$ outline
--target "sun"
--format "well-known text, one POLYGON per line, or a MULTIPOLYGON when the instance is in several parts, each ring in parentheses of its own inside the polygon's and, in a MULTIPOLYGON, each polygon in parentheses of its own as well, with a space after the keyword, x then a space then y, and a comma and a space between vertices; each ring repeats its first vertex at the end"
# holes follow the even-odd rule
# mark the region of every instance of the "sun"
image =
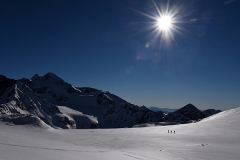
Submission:
POLYGON ((181 12, 184 8, 184 5, 172 5, 170 4, 170 0, 166 0, 166 2, 162 2, 158 4, 153 0, 152 0, 153 4, 155 10, 152 10, 147 13, 136 10, 133 10, 151 19, 152 21, 147 23, 146 22, 147 26, 144 30, 150 31, 148 36, 150 40, 151 46, 156 46, 156 45, 161 49, 162 47, 165 48, 171 45, 173 43, 171 42, 176 42, 175 38, 177 34, 183 36, 184 36, 182 32, 182 31, 186 31, 181 27, 180 23, 184 23, 181 19, 181 12))
POLYGON ((160 16, 157 20, 157 25, 158 29, 163 31, 166 30, 170 30, 172 27, 173 20, 172 19, 170 16, 162 16, 161 18, 160 16))
POLYGON ((158 15, 154 15, 156 16, 152 19, 155 21, 151 27, 152 28, 152 32, 151 34, 153 37, 153 41, 155 42, 160 38, 161 45, 162 43, 169 44, 170 44, 173 39, 174 41, 174 34, 179 31, 179 27, 177 26, 176 13, 173 13, 169 11, 161 12, 158 8, 159 13, 158 15))
POLYGON ((181 12, 185 9, 185 5, 175 4, 170 4, 170 0, 166 0, 158 3, 158 4, 153 0, 152 0, 153 6, 150 11, 147 12, 149 13, 143 12, 135 9, 131 9, 133 10, 144 16, 149 18, 151 21, 146 22, 146 28, 144 28, 144 31, 148 31, 148 35, 149 41, 147 47, 152 46, 152 48, 156 49, 156 47, 160 49, 159 50, 171 47, 171 44, 176 43, 176 39, 175 38, 180 35, 181 36, 185 37, 185 36, 183 32, 187 31, 182 27, 181 23, 187 23, 183 21, 181 12))

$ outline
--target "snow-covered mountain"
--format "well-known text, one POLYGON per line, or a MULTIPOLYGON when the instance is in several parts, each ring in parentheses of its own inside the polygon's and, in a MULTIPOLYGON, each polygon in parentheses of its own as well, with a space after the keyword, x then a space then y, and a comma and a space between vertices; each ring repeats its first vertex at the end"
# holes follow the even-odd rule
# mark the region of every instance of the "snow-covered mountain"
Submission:
MULTIPOLYGON (((35 92, 31 87, 33 84, 29 79, 25 79, 17 80, 9 79, 3 76, 0 76, 0 107, 1 119, 12 122, 16 124, 23 124, 32 123, 33 125, 37 125, 43 128, 53 127, 56 128, 76 128, 76 122, 69 116, 61 112, 57 106, 51 103, 35 92)), ((90 122, 92 127, 98 125, 89 118, 89 124, 90 122)), ((91 127, 86 127, 89 128, 91 127)))
POLYGON ((20 117, 26 116, 31 117, 38 118, 41 123, 54 127, 67 128, 92 128, 101 127, 105 128, 120 127, 130 127, 136 124, 161 121, 163 117, 163 113, 161 112, 156 113, 144 107, 140 107, 127 102, 119 97, 108 92, 102 91, 96 89, 84 87, 85 88, 77 88, 64 81, 53 73, 48 73, 43 76, 34 75, 31 79, 12 80, 2 76, 0 81, 1 87, 0 94, 1 114, 11 118, 14 115, 18 122, 20 117))
POLYGON ((66 128, 110 128, 131 127, 138 124, 157 122, 162 122, 185 123, 197 121, 206 117, 204 114, 192 105, 188 105, 174 112, 168 114, 161 111, 154 112, 144 106, 140 107, 136 105, 132 104, 109 92, 87 87, 75 87, 63 80, 53 73, 48 73, 43 76, 40 76, 36 74, 30 79, 25 78, 18 80, 9 79, 4 76, 0 76, 0 111, 2 119, 16 123, 36 123, 43 127, 66 128))
POLYGON ((53 73, 49 73, 41 77, 41 76, 36 75, 31 78, 32 86, 31 86, 36 93, 46 99, 53 104, 62 106, 66 106, 77 111, 90 115, 96 116, 100 127, 106 128, 119 127, 130 127, 136 124, 141 123, 153 122, 157 121, 161 121, 163 114, 162 112, 156 113, 151 111, 145 107, 140 107, 127 102, 119 97, 108 92, 103 91, 92 88, 86 87, 81 88, 77 88, 65 82, 53 73))

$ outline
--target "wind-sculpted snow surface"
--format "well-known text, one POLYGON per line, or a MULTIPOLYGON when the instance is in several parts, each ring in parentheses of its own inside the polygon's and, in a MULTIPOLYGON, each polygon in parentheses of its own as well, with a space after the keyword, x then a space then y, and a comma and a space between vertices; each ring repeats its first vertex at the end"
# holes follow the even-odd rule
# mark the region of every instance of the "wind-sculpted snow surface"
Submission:
POLYGON ((199 122, 179 125, 163 126, 139 128, 104 129, 90 130, 92 129, 78 130, 57 130, 51 128, 44 130, 27 125, 16 125, 0 121, 0 160, 13 160, 17 159, 32 160, 41 160, 45 159, 58 160, 77 160, 81 159, 98 160, 117 160, 121 159, 128 160, 239 160, 240 154, 239 150, 240 146, 240 108, 225 111, 207 118, 199 122), (169 134, 167 130, 176 132, 170 132, 169 134))
POLYGON ((64 106, 58 106, 58 107, 63 114, 73 121, 75 121, 76 125, 76 129, 87 129, 91 128, 92 129, 100 127, 98 125, 98 121, 96 117, 88 115, 86 115, 80 112, 69 108, 64 106))

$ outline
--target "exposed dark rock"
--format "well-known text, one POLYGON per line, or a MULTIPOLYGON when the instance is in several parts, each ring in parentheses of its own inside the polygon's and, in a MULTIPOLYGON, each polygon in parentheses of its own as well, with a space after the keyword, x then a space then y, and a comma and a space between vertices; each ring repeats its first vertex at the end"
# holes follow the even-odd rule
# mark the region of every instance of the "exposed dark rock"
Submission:
POLYGON ((209 109, 202 111, 205 116, 208 117, 218 113, 223 112, 221 110, 209 109))
POLYGON ((164 119, 164 121, 168 122, 185 123, 195 122, 200 120, 206 117, 202 112, 193 105, 191 104, 189 104, 176 111, 168 114, 164 119))

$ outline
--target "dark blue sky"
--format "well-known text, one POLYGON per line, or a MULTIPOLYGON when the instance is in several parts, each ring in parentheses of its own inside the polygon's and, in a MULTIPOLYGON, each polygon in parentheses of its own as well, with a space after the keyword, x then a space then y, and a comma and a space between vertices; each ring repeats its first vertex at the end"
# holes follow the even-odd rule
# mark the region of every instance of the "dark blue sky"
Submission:
MULTIPOLYGON (((153 39, 156 34, 151 34, 153 30, 149 29, 155 21, 139 12, 151 15, 158 13, 151 0, 123 0, 119 1, 107 0, 40 0, 0 0, 0 46, 1 62, 0 73, 10 78, 18 79, 25 77, 30 77, 36 73, 43 75, 48 72, 53 72, 72 85, 81 87, 87 86, 109 91, 134 104, 140 105, 161 107, 178 108, 190 103, 201 109, 211 108, 226 109, 240 107, 240 76, 239 72, 240 66, 240 0, 174 0, 170 1, 169 11, 178 11, 174 18, 180 22, 175 24, 180 30, 172 32, 174 39, 168 42, 153 39)), ((157 6, 163 10, 166 5, 166 0, 155 0, 157 6)))

